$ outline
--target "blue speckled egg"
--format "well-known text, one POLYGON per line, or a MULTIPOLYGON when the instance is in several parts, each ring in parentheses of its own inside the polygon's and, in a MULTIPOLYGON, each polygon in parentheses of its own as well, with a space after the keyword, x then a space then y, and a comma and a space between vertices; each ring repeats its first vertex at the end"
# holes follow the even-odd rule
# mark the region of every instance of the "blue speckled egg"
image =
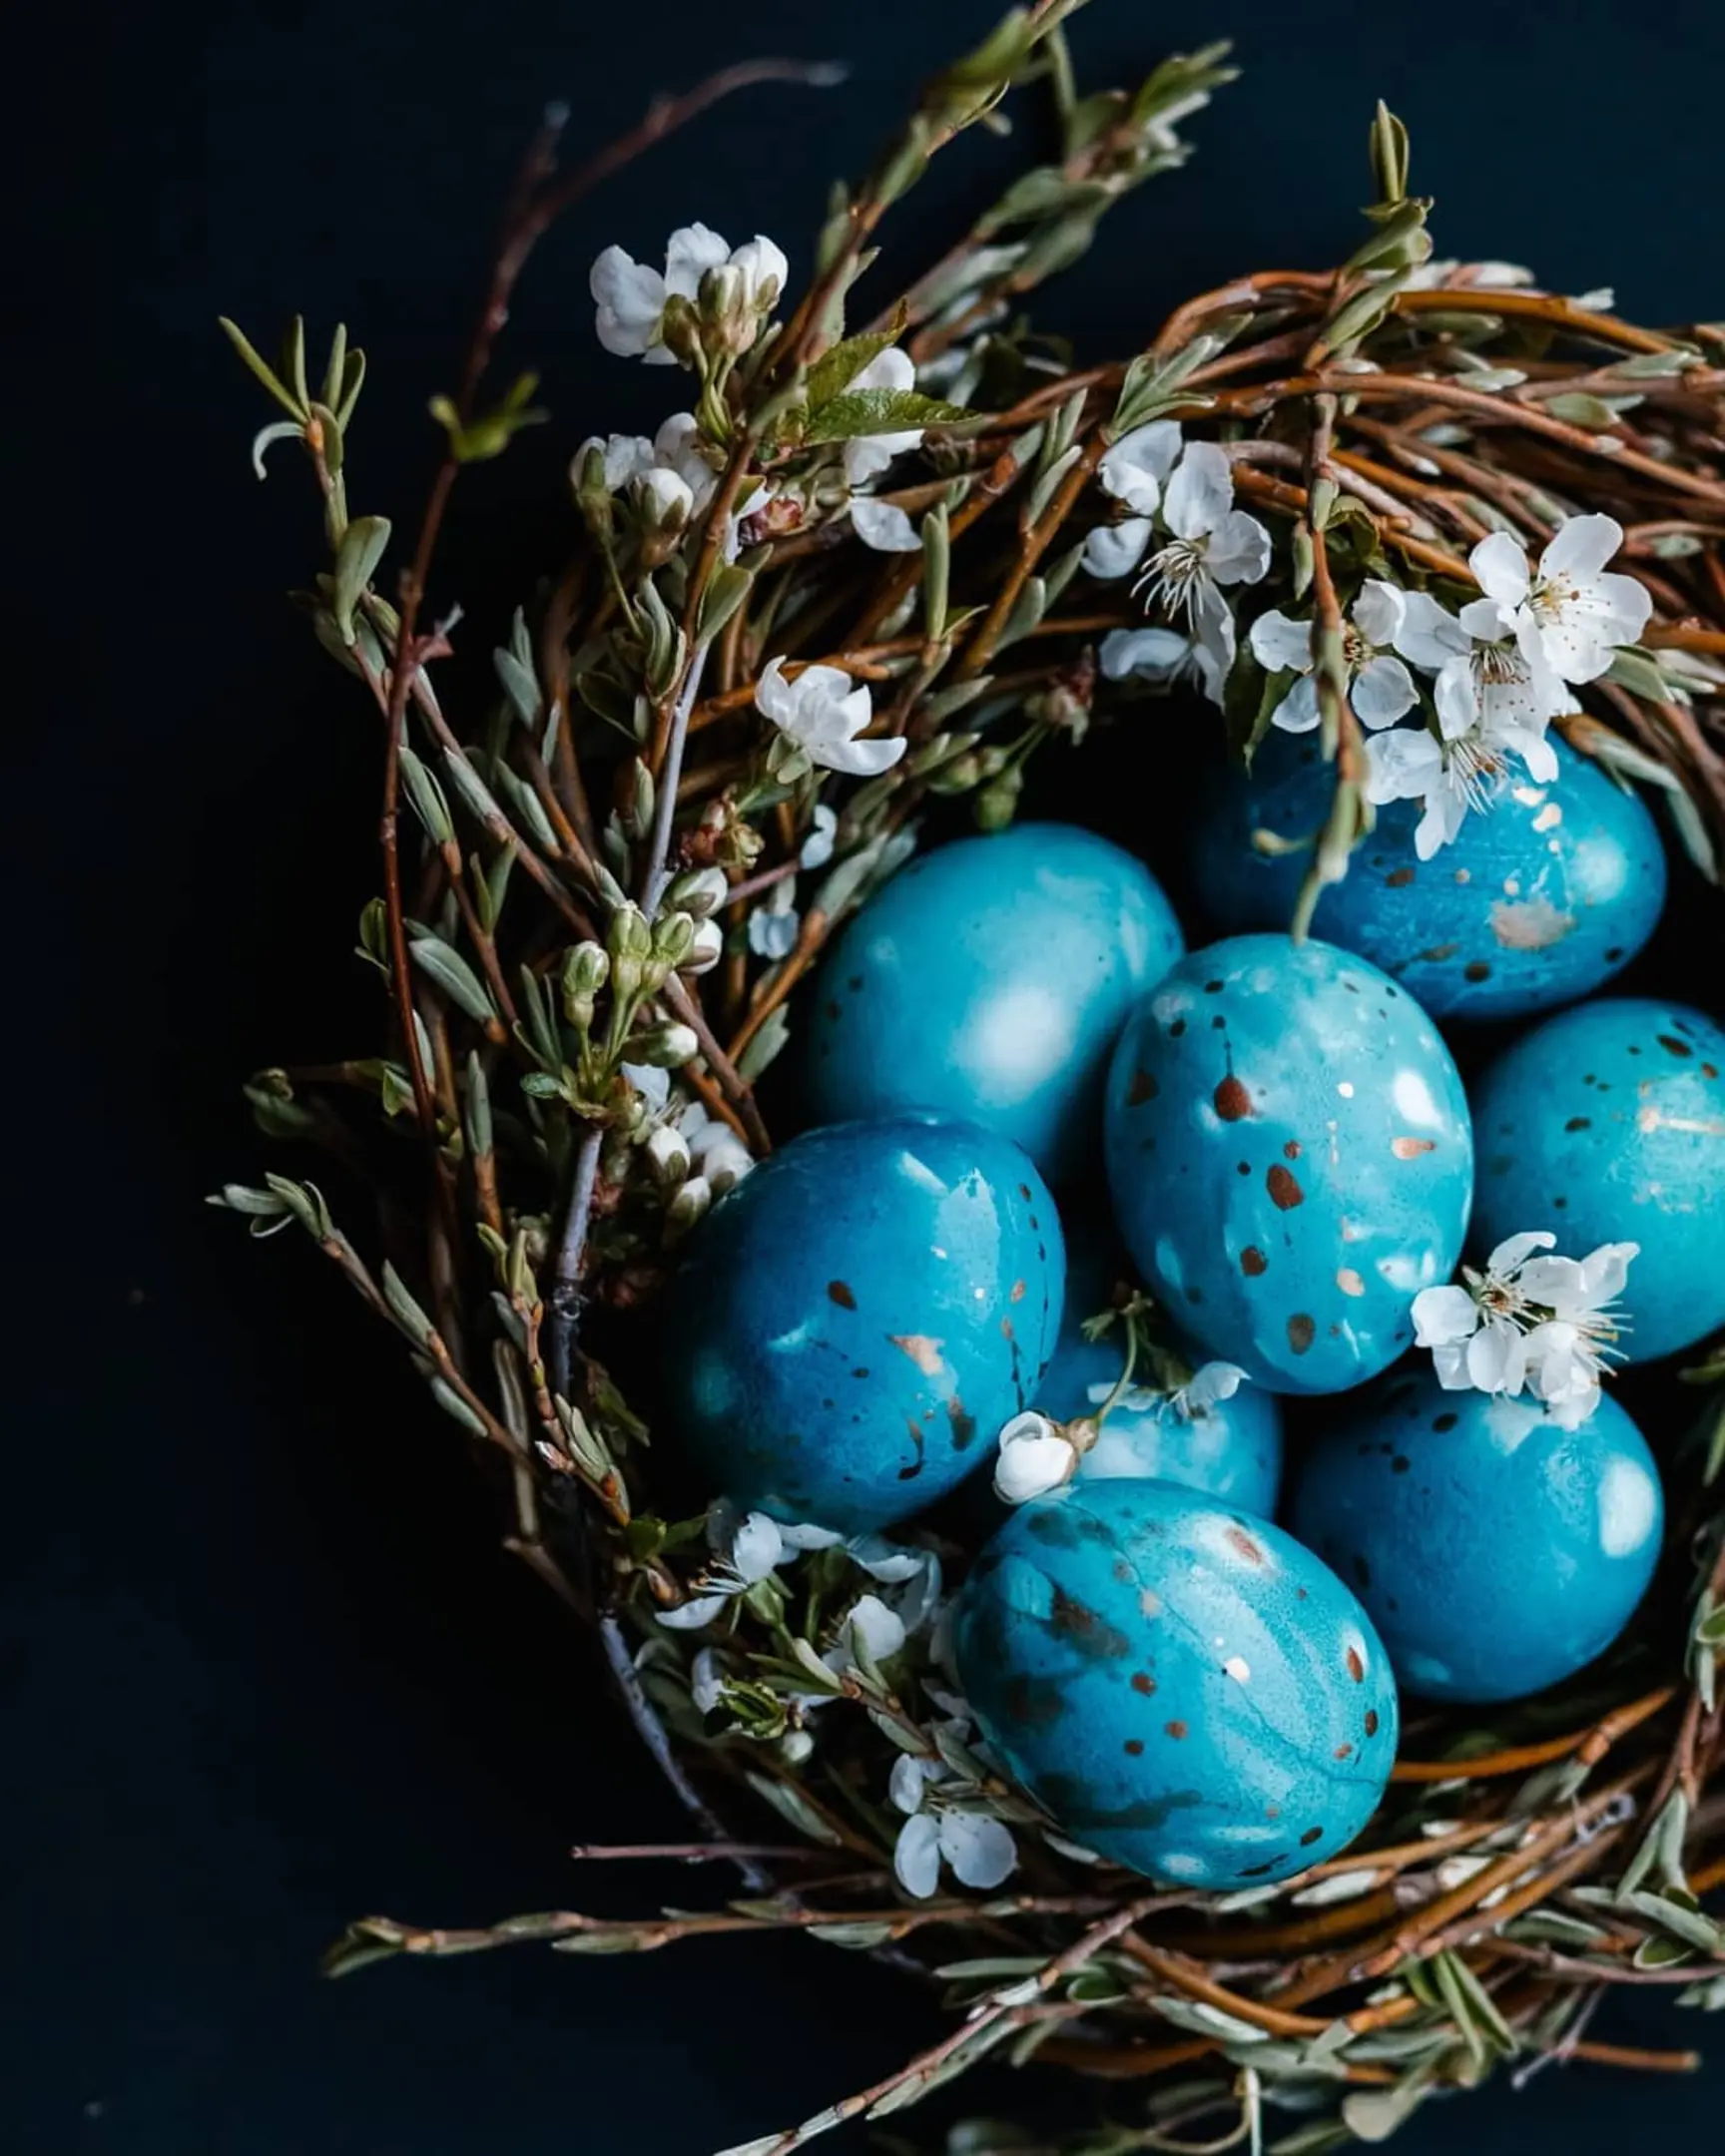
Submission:
MULTIPOLYGON (((1348 876, 1321 896, 1313 924, 1319 936, 1370 959, 1415 993, 1431 1015, 1442 1020, 1496 1020, 1531 1014, 1593 993, 1641 950, 1659 919, 1666 895, 1666 860, 1654 819, 1640 798, 1617 787, 1594 762, 1553 739, 1559 777, 1544 787, 1525 780, 1504 789, 1488 812, 1469 813, 1455 839, 1428 862, 1419 861, 1413 839, 1423 805, 1409 800, 1379 807, 1375 830, 1353 856, 1348 876)), ((1265 854, 1252 844, 1256 829, 1299 840, 1321 827, 1334 780, 1314 737, 1271 733, 1257 752, 1250 775, 1232 770, 1215 782, 1193 829, 1192 864, 1203 905, 1218 926, 1229 931, 1286 927, 1292 916, 1309 853, 1265 854)))
POLYGON ((1635 1361, 1650 1359, 1693 1346, 1725 1324, 1725 1030, 1696 1009, 1643 999, 1603 999, 1563 1012, 1521 1037, 1489 1066, 1472 1088, 1478 1162, 1474 1231, 1481 1253, 1519 1230, 1550 1230, 1561 1253, 1578 1259, 1605 1242, 1638 1243, 1621 1306, 1628 1322, 1618 1345, 1635 1361))
POLYGON ((1031 823, 949 844, 913 860, 862 909, 821 967, 810 1034, 809 1085, 816 1120, 880 1116, 917 1108, 974 1119, 1020 1144, 1051 1178, 1067 1175, 1092 1141, 1107 1058, 1130 1007, 1182 953, 1182 933, 1158 883, 1142 863, 1109 841, 1077 826, 1031 823))
MULTIPOLYGON (((1135 1370, 1135 1385, 1108 1414, 1096 1442, 1081 1458, 1076 1479, 1151 1477, 1169 1480, 1265 1515, 1273 1513, 1280 1482, 1283 1446, 1280 1409, 1273 1394, 1247 1381, 1233 1395, 1189 1412, 1167 1394, 1147 1392, 1135 1370)), ((1069 1236, 1063 1315, 1056 1347, 1034 1404, 1059 1421, 1095 1415, 1123 1372, 1125 1348, 1119 1327, 1093 1343, 1083 1338, 1082 1322, 1110 1306, 1115 1271, 1098 1241, 1069 1236)))
POLYGON ((1234 1361, 1270 1390, 1316 1394, 1344 1389, 1381 1372, 1413 1339, 1412 1300, 1424 1288, 1449 1280, 1467 1226, 1473 1152, 1466 1101, 1452 1060, 1423 1008, 1372 964, 1326 944, 1258 934, 1230 939, 1185 957, 1128 1020, 1109 1072, 1106 1114, 1107 1166, 1117 1224, 1148 1286, 1208 1356, 1234 1361))
POLYGON ((1531 1400, 1442 1389, 1429 1365, 1396 1375, 1309 1452, 1296 1489, 1293 1531, 1358 1589, 1406 1690, 1445 1702, 1482 1703, 1517 1698, 1558 1683, 1601 1654, 1626 1626, 1652 1577, 1660 1547, 1664 1505, 1656 1465, 1636 1424, 1608 1393, 1584 1425, 1566 1432, 1531 1400))
POLYGON ((667 1294, 663 1341, 670 1424, 719 1492, 782 1517, 857 1533, 882 1528, 929 1504, 990 1457, 999 1425, 1032 1399, 1058 1331, 1065 1258, 1055 1206, 1033 1164, 1010 1141, 963 1121, 907 1116, 812 1131, 770 1157, 718 1204, 697 1231, 667 1294))
POLYGON ((983 1550, 955 1606, 954 1645, 960 1680, 987 1737, 1016 1778, 1079 1844, 1151 1878, 1217 1889, 1282 1879, 1343 1851, 1373 1817, 1396 1752, 1397 1698, 1389 1661, 1358 1600, 1315 1556, 1276 1526, 1165 1481, 1089 1481, 1018 1509, 983 1550))

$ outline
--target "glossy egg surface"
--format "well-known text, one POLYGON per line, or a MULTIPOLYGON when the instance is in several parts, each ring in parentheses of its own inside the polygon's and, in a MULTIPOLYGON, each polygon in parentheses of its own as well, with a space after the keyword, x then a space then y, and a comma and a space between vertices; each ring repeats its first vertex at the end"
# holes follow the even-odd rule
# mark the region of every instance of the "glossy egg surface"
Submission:
POLYGON ((1599 999, 1554 1016, 1510 1045, 1475 1081, 1472 1098, 1479 1159, 1473 1240, 1481 1252, 1521 1229, 1552 1231, 1560 1253, 1580 1259, 1605 1242, 1638 1243, 1621 1306, 1628 1322, 1618 1344, 1630 1360, 1647 1360, 1693 1347, 1725 1323, 1725 1030, 1697 1009, 1643 999, 1599 999))
POLYGON ((998 834, 961 839, 914 858, 862 907, 820 969, 811 1021, 808 1080, 815 1119, 829 1121, 921 1109, 970 1118, 1020 1143, 1050 1178, 1067 1174, 1092 1144, 1107 1058, 1130 1007, 1180 955, 1184 941, 1166 897, 1146 866, 1116 845, 1076 825, 1027 823, 998 834))
POLYGON ((784 1146, 722 1200, 697 1230, 665 1300, 663 1347, 669 1425, 720 1493, 783 1517, 857 1533, 880 1528, 924 1507, 989 1458, 1000 1424, 1032 1399, 1058 1331, 1065 1257, 1054 1204, 1030 1160, 1000 1135, 958 1121, 910 1116, 819 1129, 784 1146))
POLYGON ((1329 945, 1266 934, 1232 938, 1182 959, 1128 1020, 1110 1070, 1106 1111, 1107 1165, 1116 1223, 1147 1284, 1206 1355, 1239 1363, 1254 1381, 1279 1392, 1340 1391, 1381 1372, 1412 1340, 1411 1302, 1423 1288, 1448 1281, 1463 1243, 1472 1184, 1472 1145, 1466 1102, 1450 1055, 1419 1003, 1370 963, 1329 945))
POLYGON ((1388 1659, 1356 1597, 1313 1554, 1270 1523, 1164 1481, 1116 1479, 1081 1483, 1016 1510, 979 1557, 957 1603, 953 1644, 962 1685, 993 1747, 1073 1840, 1146 1876, 1220 1890, 1287 1877, 1342 1851, 1372 1818, 1396 1752, 1397 1699, 1388 1659))
MULTIPOLYGON (((1280 1483, 1283 1451, 1280 1409, 1273 1394, 1246 1381, 1231 1395, 1194 1410, 1177 1397, 1136 1382, 1107 1415, 1096 1442, 1081 1458, 1076 1479, 1119 1477, 1162 1478, 1219 1497, 1255 1514, 1273 1513, 1280 1483)), ((1083 1321, 1109 1307, 1114 1270, 1097 1240, 1070 1235, 1062 1322, 1054 1353, 1034 1403, 1057 1421, 1096 1415, 1121 1376, 1126 1352, 1119 1325, 1095 1342, 1084 1339, 1083 1321)))
POLYGON ((1377 1627, 1405 1690, 1441 1701, 1483 1703, 1522 1697, 1564 1680, 1604 1651, 1628 1623, 1652 1576, 1660 1546, 1664 1507, 1657 1468, 1637 1426, 1608 1392, 1583 1426, 1566 1432, 1527 1398, 1443 1390, 1428 1365, 1392 1377, 1306 1456, 1294 1498, 1292 1530, 1352 1584, 1377 1627))
MULTIPOLYGON (((1592 994, 1635 956, 1657 925, 1667 890, 1666 858, 1652 814, 1638 795, 1618 788, 1594 762, 1553 739, 1559 776, 1548 786, 1526 780, 1504 787, 1487 809, 1468 814, 1454 839, 1427 862, 1418 859, 1413 838, 1423 806, 1410 800, 1381 806, 1373 832, 1354 854, 1346 878, 1322 893, 1312 924, 1317 935, 1369 959, 1411 990, 1436 1019, 1494 1020, 1533 1014, 1592 994)), ((1192 864, 1202 903, 1217 925, 1228 930, 1284 928, 1290 919, 1310 855, 1305 850, 1267 854, 1252 843, 1260 828, 1292 842, 1308 838, 1322 823, 1334 780, 1314 737, 1271 732, 1256 753, 1250 774, 1232 770, 1214 780, 1193 831, 1192 864)))

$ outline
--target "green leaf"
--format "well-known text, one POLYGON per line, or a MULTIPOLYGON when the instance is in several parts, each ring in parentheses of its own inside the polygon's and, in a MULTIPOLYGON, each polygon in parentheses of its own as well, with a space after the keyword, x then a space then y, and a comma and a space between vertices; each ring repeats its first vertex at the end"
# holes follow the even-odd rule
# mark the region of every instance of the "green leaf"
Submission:
POLYGON ((532 666, 511 649, 499 648, 493 651, 493 665, 498 682, 516 717, 522 725, 530 730, 537 725, 542 703, 540 687, 532 666))
POLYGON ((806 382, 807 405, 812 412, 817 412, 844 392, 859 373, 895 342, 904 327, 905 311, 902 301, 885 329, 862 333, 832 345, 809 369, 806 382))
POLYGON ((703 595, 697 621, 697 639, 705 645, 717 637, 737 611, 747 600, 754 584, 753 573, 735 563, 721 563, 716 569, 703 595))
POLYGON ((388 518, 366 515, 353 518, 346 527, 337 550, 331 611, 344 641, 350 647, 356 640, 352 614, 379 562, 392 532, 388 518))
POLYGON ((412 807, 434 844, 442 847, 454 834, 446 798, 432 773, 409 747, 403 745, 400 752, 402 778, 412 807))
POLYGON ((281 371, 290 392, 301 409, 310 409, 310 396, 305 364, 305 340, 303 316, 294 314, 284 339, 281 371))
POLYGON ((842 393, 811 414, 805 437, 810 443, 836 442, 868 435, 917 430, 969 417, 964 407, 942 401, 913 390, 872 388, 842 393))
POLYGON ((772 1780, 760 1774, 745 1769, 745 1779, 758 1795, 795 1829, 817 1843, 832 1847, 841 1846, 841 1838, 792 1784, 772 1780))
POLYGON ((1542 410, 1565 423, 1590 431, 1601 432, 1611 429, 1620 413, 1632 408, 1643 400, 1637 395, 1622 397, 1603 397, 1584 391, 1568 391, 1543 401, 1542 410))
POLYGON ((303 439, 303 426, 296 420, 285 420, 267 424, 255 435, 252 446, 252 460, 254 469, 259 479, 263 480, 268 476, 265 461, 265 451, 277 441, 285 439, 303 439))
POLYGON ((392 1265, 386 1260, 381 1269, 381 1287, 384 1300, 391 1314, 404 1333, 417 1344, 422 1345, 434 1330, 428 1317, 411 1296, 392 1265))
POLYGON ((227 317, 219 317, 220 325, 243 361, 266 389, 301 425, 307 414, 308 406, 306 401, 297 402, 234 321, 227 317))
POLYGON ((493 1006, 484 987, 465 959, 447 943, 432 935, 424 935, 410 943, 410 954, 413 960, 459 1008, 481 1023, 490 1023, 495 1017, 493 1006))

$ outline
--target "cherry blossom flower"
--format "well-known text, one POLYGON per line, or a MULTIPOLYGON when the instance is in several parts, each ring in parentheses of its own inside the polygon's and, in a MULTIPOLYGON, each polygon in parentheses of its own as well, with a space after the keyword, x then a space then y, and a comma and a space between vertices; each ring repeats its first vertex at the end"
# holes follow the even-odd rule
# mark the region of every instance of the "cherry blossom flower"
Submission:
MULTIPOLYGON (((1580 684, 1606 673, 1618 647, 1637 643, 1652 610, 1647 590, 1632 577, 1606 573, 1605 566, 1623 544, 1623 528, 1607 514, 1588 514, 1567 518, 1543 550, 1536 571, 1530 571, 1520 544, 1506 533, 1492 533, 1473 547, 1468 563, 1499 623, 1498 634, 1511 633, 1529 660, 1538 659, 1563 681, 1580 684)), ((1485 625, 1467 620, 1471 607, 1464 612, 1463 624, 1478 635, 1485 625)))
POLYGON ((1438 1381, 1446 1389, 1478 1389, 1495 1394, 1530 1393, 1561 1428, 1577 1428, 1599 1405, 1601 1374, 1625 1326, 1614 1308, 1639 1247, 1632 1243, 1607 1244, 1582 1260, 1536 1255, 1553 1250, 1556 1238, 1548 1232, 1527 1232, 1508 1238, 1491 1251, 1482 1272, 1463 1268, 1464 1284, 1424 1290, 1413 1303, 1417 1345, 1431 1348, 1438 1381))
POLYGON ((1234 507, 1232 464, 1222 447, 1206 441, 1188 444, 1165 489, 1161 515, 1171 537, 1150 556, 1135 590, 1144 593, 1147 605, 1160 605, 1173 619, 1183 617, 1196 628, 1203 608, 1219 599, 1221 585, 1259 583, 1270 566, 1272 550, 1269 532, 1255 517, 1234 507))
POLYGON ((818 804, 813 810, 812 827, 799 852, 799 865, 807 871, 825 866, 833 854, 839 818, 835 809, 824 804, 818 804))
POLYGON ((890 553, 920 551, 922 541, 907 512, 897 505, 877 500, 867 495, 860 494, 853 497, 850 504, 851 521, 858 537, 871 550, 890 553))
POLYGON ((754 908, 749 916, 747 932, 749 947, 756 955, 772 960, 780 960, 788 956, 795 946, 799 929, 799 918, 794 901, 794 883, 789 879, 774 885, 763 903, 754 908))
POLYGON ((1237 653, 1234 617, 1219 592, 1199 605, 1194 634, 1160 626, 1108 632, 1100 647, 1099 662, 1104 677, 1113 681, 1131 678, 1172 686, 1187 680, 1194 681, 1213 704, 1222 705, 1225 684, 1237 653))
MULTIPOLYGON (((905 1891, 922 1900, 936 1892, 943 1862, 963 1886, 983 1892, 1000 1886, 1016 1867, 1017 1855, 1012 1835, 1002 1822, 981 1813, 958 1809, 941 1798, 956 1780, 943 1761, 901 1753, 889 1777, 889 1800, 906 1817, 894 1847, 894 1871, 905 1891)), ((961 1737, 968 1725, 961 1721, 953 1729, 961 1737)))
POLYGON ((1097 479, 1106 492, 1124 503, 1134 514, 1117 523, 1096 527, 1086 536, 1083 565, 1090 575, 1104 581, 1120 578, 1137 568, 1153 536, 1153 518, 1161 502, 1163 486, 1180 453, 1183 438, 1177 422, 1158 419, 1130 431, 1111 446, 1098 467, 1097 479))
MULTIPOLYGON (((1397 653, 1405 626, 1407 594, 1383 579, 1366 579, 1342 633, 1351 707, 1364 729, 1381 730, 1395 724, 1415 706, 1419 693, 1407 666, 1397 653)), ((1272 722, 1278 729, 1297 734, 1315 731, 1322 721, 1316 674, 1316 623, 1294 619, 1277 608, 1255 621, 1248 638, 1254 655, 1267 671, 1291 670, 1299 677, 1274 713, 1272 722)))
POLYGON ((1036 1409, 1026 1409, 1012 1416, 1000 1429, 993 1481, 994 1492, 1004 1503, 1017 1504, 1044 1495, 1068 1482, 1078 1466, 1081 1451, 1063 1427, 1036 1409))
POLYGON ((685 1604, 658 1613, 659 1623, 671 1629, 700 1629, 722 1613, 729 1602, 770 1576, 781 1565, 807 1550, 831 1547, 843 1539, 837 1532, 808 1523, 783 1523, 758 1510, 739 1515, 735 1506, 723 1498, 708 1510, 707 1533, 713 1560, 696 1582, 696 1591, 685 1604))
MULTIPOLYGON (((843 461, 847 481, 854 487, 884 470, 893 457, 920 445, 924 431, 918 427, 853 437, 844 444, 843 461)), ((915 367, 907 354, 895 347, 887 347, 862 368, 846 386, 846 394, 874 389, 908 393, 916 387, 915 367)))
POLYGON ((727 296, 730 306, 755 319, 765 314, 787 285, 788 261, 774 243, 760 236, 733 252, 723 238, 698 222, 671 234, 663 272, 635 261, 620 246, 607 247, 595 261, 590 275, 590 291, 596 303, 596 333, 604 349, 620 356, 638 356, 652 364, 676 364, 676 356, 663 341, 667 303, 676 297, 694 303, 708 271, 728 270, 736 287, 727 296))
POLYGON ((1434 700, 1441 735, 1450 740, 1478 731, 1527 758, 1531 743, 1542 741, 1551 718, 1573 705, 1573 698, 1537 648, 1529 652, 1506 626, 1494 601, 1473 601, 1453 616, 1427 592, 1405 593, 1404 621, 1397 648, 1417 666, 1435 675, 1434 700))
POLYGON ((653 438, 615 434, 587 439, 576 453, 572 468, 577 477, 587 454, 596 448, 603 453, 604 485, 613 494, 629 489, 644 492, 651 498, 663 498, 668 491, 681 497, 685 514, 693 514, 705 505, 716 486, 716 474, 699 451, 700 429, 694 414, 676 411, 663 422, 653 438))
POLYGON ((875 777, 896 765, 908 748, 905 739, 862 740, 871 716, 871 700, 866 684, 855 684, 843 669, 825 665, 806 666, 793 681, 785 678, 783 658, 773 659, 755 688, 755 707, 804 750, 812 765, 855 776, 875 777))

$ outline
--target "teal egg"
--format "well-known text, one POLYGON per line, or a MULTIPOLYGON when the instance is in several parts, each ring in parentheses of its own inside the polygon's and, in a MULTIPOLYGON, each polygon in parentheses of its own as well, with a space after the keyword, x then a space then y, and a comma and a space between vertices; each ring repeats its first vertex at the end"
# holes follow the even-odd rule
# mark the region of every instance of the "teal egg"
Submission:
POLYGON ((1116 1479, 1081 1483, 1017 1509, 983 1550, 957 1601, 952 1638, 960 1682, 993 1749, 1069 1837, 1105 1858, 1155 1879, 1216 1890, 1283 1879, 1342 1852, 1370 1821, 1384 1790, 1398 1740, 1397 1696, 1388 1658, 1359 1602, 1339 1578, 1291 1536, 1255 1516, 1165 1481, 1116 1479))
POLYGON ((1474 1231, 1481 1254, 1512 1233, 1549 1230, 1562 1254, 1580 1259, 1605 1242, 1637 1243, 1621 1306, 1627 1323, 1618 1345, 1630 1360, 1648 1360, 1692 1347, 1725 1325, 1725 1032, 1703 1012, 1681 1005, 1639 999, 1599 999, 1558 1014, 1518 1039, 1488 1066, 1472 1087, 1479 1160, 1474 1231))
MULTIPOLYGON (((1274 1511, 1281 1477, 1283 1446, 1280 1408, 1273 1394, 1246 1381, 1231 1395, 1198 1406, 1147 1387, 1148 1372, 1134 1371, 1135 1384, 1106 1416, 1096 1443, 1081 1456, 1077 1481, 1117 1477, 1159 1477, 1225 1500, 1247 1511, 1268 1515, 1274 1511)), ((1115 1272, 1096 1240, 1069 1236, 1063 1314, 1056 1346, 1034 1404, 1060 1422, 1097 1414, 1124 1369, 1125 1349, 1119 1327, 1095 1342, 1084 1339, 1083 1321, 1109 1307, 1115 1272)))
POLYGON ((1413 1340, 1412 1301, 1422 1289, 1448 1281, 1463 1245, 1474 1160, 1467 1106, 1454 1064, 1426 1012, 1376 966, 1327 944, 1254 934, 1227 940, 1185 957, 1141 1004, 1124 1029, 1109 1075, 1105 1121, 1108 1176, 1116 1224, 1148 1287, 1207 1356, 1239 1363, 1255 1382, 1283 1393, 1337 1392, 1380 1373, 1413 1340))
POLYGON ((687 1257, 666 1292, 662 1343, 668 1423, 717 1493, 781 1517, 855 1533, 878 1530, 926 1506, 991 1457, 999 1426, 1033 1398, 1059 1327, 1065 1256, 1054 1203, 1031 1161, 1000 1135, 951 1119, 910 1116, 813 1131, 773 1154, 721 1200, 691 1238, 687 1257))
MULTIPOLYGON (((1428 861, 1419 861, 1413 840, 1423 805, 1409 800, 1379 807, 1374 831, 1354 853, 1346 879, 1323 892, 1312 923, 1318 936, 1370 959, 1406 987, 1439 1020, 1501 1020, 1547 1010, 1595 992, 1639 952, 1658 923, 1667 893, 1666 859, 1655 821, 1639 796, 1615 786, 1596 763, 1553 739, 1559 775, 1547 786, 1523 778, 1502 788, 1489 808, 1468 814, 1455 838, 1428 861)), ((1335 778, 1315 738, 1272 732, 1257 750, 1250 774, 1233 769, 1214 781, 1192 828, 1193 876, 1206 914, 1225 931, 1284 928, 1289 924, 1310 852, 1265 853, 1252 842, 1255 830, 1299 842, 1321 827, 1335 778)))
POLYGON ((1604 1652, 1628 1623, 1652 1578, 1660 1548, 1664 1506, 1657 1466, 1636 1424, 1608 1393, 1581 1427, 1565 1431, 1528 1399, 1442 1389, 1429 1365, 1393 1377, 1309 1452, 1296 1487, 1292 1530, 1355 1587, 1389 1652, 1400 1684, 1408 1691, 1441 1701, 1475 1704, 1518 1698, 1561 1682, 1604 1652))
POLYGON ((808 1084, 814 1118, 824 1122, 921 1109, 973 1119, 1021 1145, 1051 1179, 1069 1174, 1092 1142, 1107 1059, 1129 1008, 1180 954, 1184 943, 1169 903, 1148 868, 1120 847, 1076 825, 1029 823, 992 835, 959 840, 915 858, 864 905, 819 970, 810 1025, 808 1084))

